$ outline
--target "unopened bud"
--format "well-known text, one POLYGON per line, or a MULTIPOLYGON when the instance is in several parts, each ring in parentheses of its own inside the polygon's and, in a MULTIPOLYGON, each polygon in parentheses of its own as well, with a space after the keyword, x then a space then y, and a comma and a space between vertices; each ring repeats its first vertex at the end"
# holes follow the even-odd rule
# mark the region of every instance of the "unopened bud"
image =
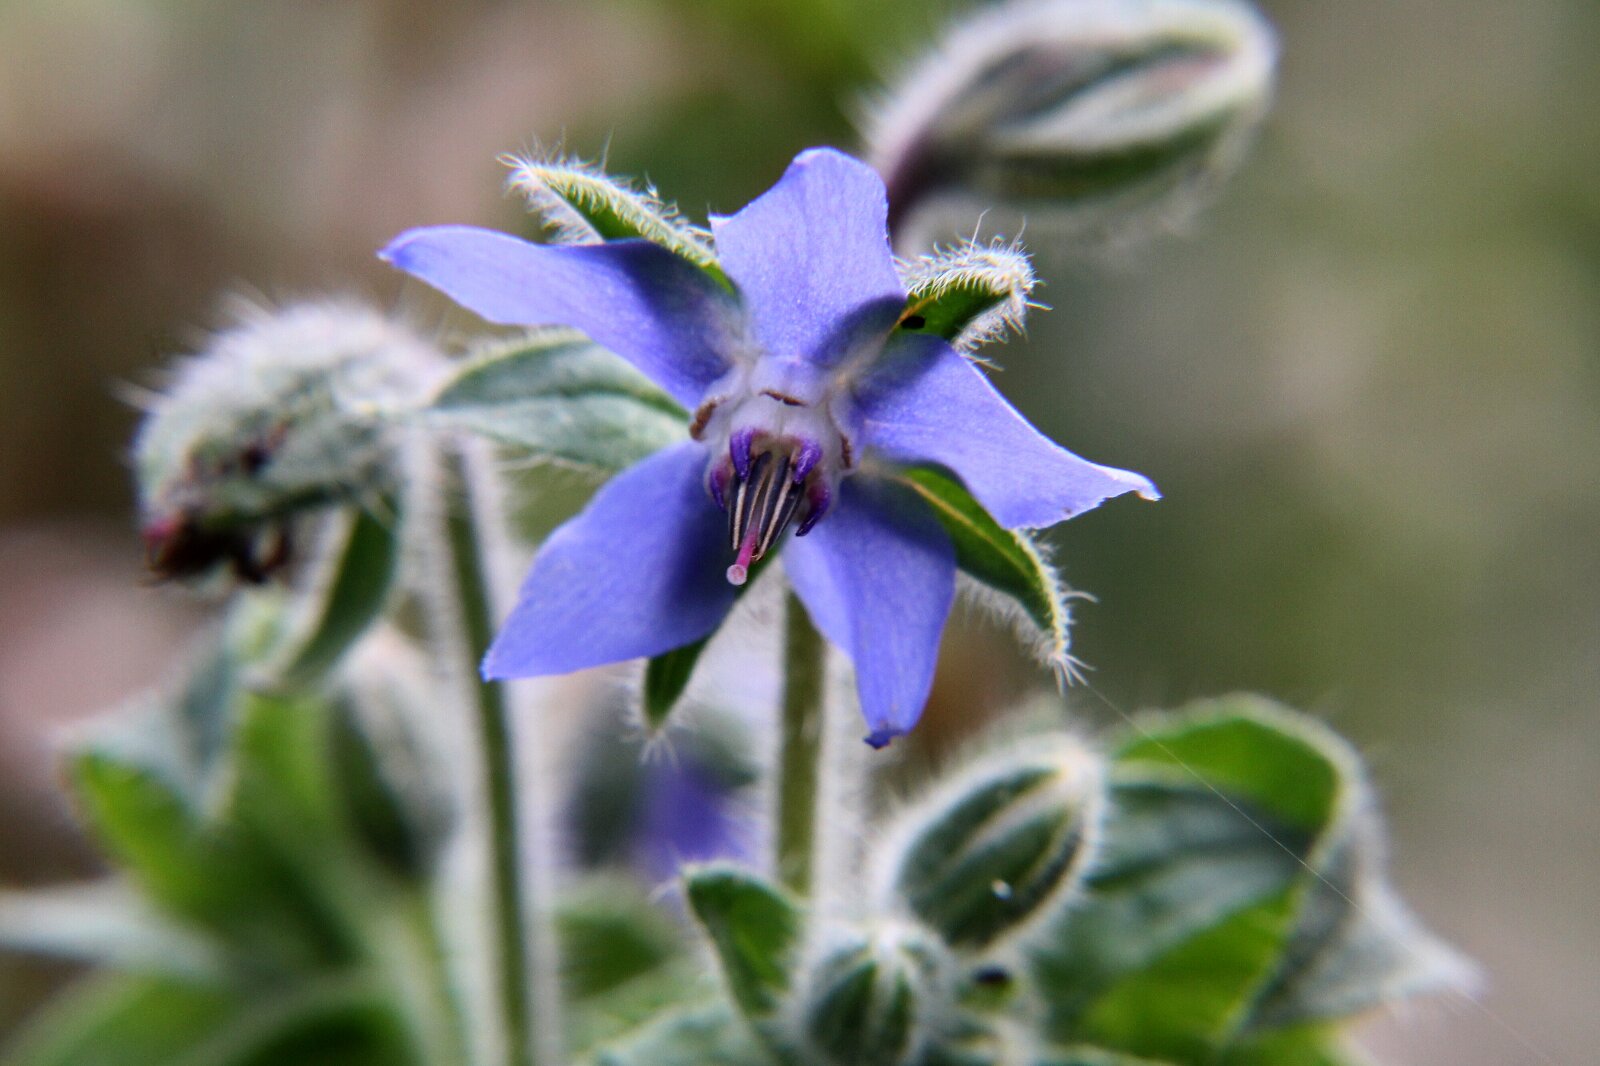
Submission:
POLYGON ((361 305, 324 301, 294 305, 275 311, 253 308, 238 315, 240 321, 178 367, 169 390, 152 399, 134 447, 142 517, 151 568, 161 577, 197 576, 229 561, 241 578, 258 581, 287 558, 286 520, 303 511, 333 502, 369 497, 390 487, 394 477, 396 416, 415 404, 443 364, 435 349, 403 326, 361 305))
POLYGON ((799 1012, 804 1044, 816 1061, 835 1066, 892 1066, 922 1062, 934 1027, 946 1023, 951 1011, 953 962, 946 947, 932 934, 906 922, 885 922, 826 951, 807 973, 799 1012))
POLYGON ((884 853, 883 905, 906 910, 958 948, 977 950, 1060 906, 1079 883, 1098 828, 1102 809, 1103 775, 1099 759, 1067 737, 1032 738, 1027 748, 984 758, 934 790, 932 796, 905 811, 884 853))
POLYGON ((996 206, 1017 211, 1085 235, 1122 236, 1142 223, 1175 221, 1232 170, 1269 102, 1276 56, 1275 34, 1254 8, 1238 0, 1016 0, 995 6, 956 26, 874 108, 864 134, 871 158, 888 184, 892 225, 902 237, 912 215, 934 206, 969 226, 970 216, 996 206))

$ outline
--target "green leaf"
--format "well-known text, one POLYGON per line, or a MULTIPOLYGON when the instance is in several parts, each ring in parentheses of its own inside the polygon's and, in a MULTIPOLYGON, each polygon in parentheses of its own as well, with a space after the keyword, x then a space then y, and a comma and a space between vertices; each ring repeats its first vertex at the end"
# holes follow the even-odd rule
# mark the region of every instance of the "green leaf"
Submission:
POLYGON ((600 1049, 590 1061, 595 1066, 771 1066, 773 1060, 752 1038, 746 1025, 724 1005, 717 1004, 668 1012, 658 1016, 643 1028, 600 1049))
POLYGON ((162 978, 97 975, 86 979, 58 996, 13 1039, 0 1059, 0 1066, 168 1066, 226 1023, 239 1007, 234 995, 221 990, 162 978))
POLYGON ((422 1066, 403 1027, 390 1009, 363 980, 337 976, 298 983, 282 990, 223 990, 156 978, 92 977, 51 1004, 21 1035, 0 1061, 4 1066, 422 1066))
POLYGON ((126 885, 119 882, 97 882, 25 891, 0 891, 0 946, 10 950, 90 963, 120 970, 193 979, 216 976, 221 963, 214 943, 152 909, 126 885))
POLYGON ((716 260, 708 233, 683 219, 675 207, 661 200, 652 188, 641 190, 586 163, 569 159, 542 160, 522 158, 512 160, 511 186, 526 196, 532 209, 555 231, 557 239, 568 243, 585 243, 640 238, 656 243, 701 268, 727 287, 732 287, 716 260))
POLYGON ((939 336, 967 352, 1022 329, 1030 294, 1037 281, 1027 256, 1014 244, 997 243, 986 246, 968 242, 915 259, 907 266, 908 301, 899 323, 900 330, 939 336))
POLYGON ((1127 1052, 1186 1060, 1205 1057, 1230 1044, 1247 1019, 1250 1004, 1281 964, 1311 875, 1306 865, 1337 812, 1342 768, 1307 737, 1301 721, 1262 701, 1238 699, 1199 706, 1188 713, 1145 725, 1116 753, 1111 814, 1103 833, 1101 854, 1082 898, 1037 952, 1035 973, 1050 1003, 1048 1030, 1057 1041, 1081 1040, 1127 1052))
POLYGON ((532 461, 564 464, 610 474, 687 437, 688 416, 671 398, 617 357, 570 331, 552 329, 492 347, 469 362, 447 383, 423 415, 431 425, 474 432, 506 445, 515 454, 532 461))
POLYGON ((1015 601, 1036 630, 1044 659, 1051 664, 1064 669, 1068 661, 1071 620, 1066 601, 1069 595, 1033 541, 1024 532, 1008 530, 999 525, 955 477, 935 468, 918 467, 902 470, 898 476, 930 505, 954 543, 957 565, 977 581, 1015 601))
POLYGON ((1217 1066, 1369 1066, 1370 1060, 1347 1047, 1328 1029, 1318 1026, 1307 1026, 1276 1032, 1245 1041, 1231 1047, 1217 1060, 1217 1066))
POLYGON ((1204 1059, 1225 1043, 1249 996, 1268 973, 1281 952, 1294 916, 1296 895, 1292 887, 1232 915, 1192 937, 1116 983, 1100 997, 1078 1022, 1077 1031, 1085 1039, 1142 1054, 1170 1056, 1184 1061, 1204 1059))
POLYGON ((202 821, 185 797, 155 770, 119 760, 108 754, 91 751, 73 756, 68 770, 86 822, 102 844, 154 902, 171 913, 208 924, 230 907, 231 868, 222 860, 223 842, 202 821))
POLYGON ((330 706, 329 739, 333 786, 355 836, 378 862, 403 879, 420 882, 430 875, 456 824, 455 806, 441 761, 412 729, 397 701, 411 694, 374 691, 381 678, 341 696, 330 706))
POLYGON ((674 922, 630 882, 617 878, 597 878, 573 887, 558 903, 554 919, 561 947, 563 991, 573 1002, 602 996, 666 966, 681 957, 684 946, 674 922))
POLYGON ((748 1019, 759 1022, 773 1017, 790 985, 790 967, 802 933, 803 917, 797 905, 781 890, 749 872, 725 863, 690 869, 684 876, 688 904, 716 953, 733 1000, 748 1019))
POLYGON ((393 496, 386 496, 370 508, 349 508, 334 517, 325 572, 309 599, 309 617, 282 666, 275 670, 279 683, 290 689, 309 689, 324 677, 381 614, 395 576, 399 553, 397 502, 393 496))
MULTIPOLYGON (((1232 697, 1193 706, 1177 716, 1143 721, 1116 755, 1112 811, 1084 898, 1036 949, 1033 970, 1049 1004, 1048 1030, 1059 1041, 1081 1040, 1142 1054, 1209 1060, 1230 1049, 1269 1044, 1267 1031, 1344 1014, 1463 973, 1453 955, 1415 929, 1378 877, 1379 836, 1357 755, 1320 725, 1261 699, 1232 697)), ((1317 1061, 1290 1057, 1249 1059, 1250 1063, 1317 1061)))

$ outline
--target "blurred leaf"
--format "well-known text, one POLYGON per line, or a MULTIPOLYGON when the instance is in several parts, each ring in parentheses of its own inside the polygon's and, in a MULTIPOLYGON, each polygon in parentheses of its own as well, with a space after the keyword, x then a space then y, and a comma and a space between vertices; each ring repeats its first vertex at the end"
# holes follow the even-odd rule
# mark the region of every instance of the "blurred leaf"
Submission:
POLYGON ((684 878, 687 900, 692 911, 716 953, 733 1000, 748 1018, 759 1021, 773 1016, 790 984, 789 968, 802 931, 802 915, 797 905, 781 890, 749 872, 723 863, 689 869, 684 878))
POLYGON ((230 895, 239 887, 228 843, 206 825, 181 794, 155 772, 99 752, 85 752, 72 758, 69 771, 86 821, 103 846, 155 903, 172 913, 209 925, 216 923, 237 902, 230 895))
POLYGON ((1036 974, 1049 1002, 1048 1029, 1058 1041, 1082 1040, 1134 1053, 1193 1060, 1225 1047, 1286 948, 1308 873, 1303 863, 1335 811, 1339 769, 1287 714, 1251 700, 1206 705, 1145 727, 1116 754, 1111 811, 1085 894, 1037 951, 1036 974))
POLYGON ((509 446, 513 453, 532 461, 570 464, 610 474, 686 437, 688 417, 677 404, 619 358, 568 330, 542 331, 491 349, 466 364, 443 389, 425 413, 430 425, 472 431, 509 446))
POLYGON ((1329 837, 1313 860, 1317 875, 1307 884, 1295 931, 1278 971, 1252 1007, 1250 1027, 1257 1031, 1345 1017, 1378 1005, 1414 995, 1446 991, 1469 991, 1477 981, 1472 964, 1418 925, 1382 875, 1383 833, 1363 785, 1349 815, 1329 837))
POLYGON ((313 980, 282 991, 213 989, 165 980, 116 976, 91 978, 51 1004, 44 1014, 27 1027, 0 1063, 4 1066, 406 1066, 419 1062, 396 1018, 364 983, 341 977, 313 980))
POLYGON ((26 891, 0 891, 0 946, 11 950, 91 963, 125 971, 193 979, 217 975, 220 963, 213 944, 153 910, 122 882, 98 882, 26 891))
POLYGON ((240 1005, 233 994, 217 989, 160 978, 97 975, 84 980, 56 998, 15 1036, 0 1059, 2 1066, 165 1066, 181 1061, 184 1054, 229 1023, 240 1005))
POLYGON ((1368 1066, 1369 1060, 1344 1046, 1333 1034, 1319 1027, 1306 1027, 1272 1033, 1231 1046, 1217 1061, 1217 1066, 1368 1066))
POLYGON ((572 244, 640 238, 661 246, 701 268, 725 286, 732 288, 712 249, 709 234, 682 218, 675 206, 661 200, 652 187, 642 191, 590 164, 560 159, 545 161, 528 158, 516 160, 510 181, 561 240, 572 244))
MULTIPOLYGON (((1035 972, 1048 1000, 1051 1036, 1184 1060, 1214 1057, 1230 1049, 1275 1047, 1260 1031, 1304 1019, 1336 1017, 1405 990, 1397 957, 1415 961, 1417 938, 1385 915, 1377 882, 1353 876, 1375 861, 1378 840, 1356 754, 1325 728, 1263 700, 1232 696, 1142 724, 1115 756, 1112 810, 1085 896, 1035 952, 1035 972)), ((1261 1052, 1250 1063, 1314 1061, 1261 1052)))
POLYGON ((631 882, 616 878, 593 879, 573 887, 559 902, 555 915, 563 973, 562 987, 571 1001, 601 996, 651 972, 655 972, 681 956, 684 946, 676 925, 631 882))
POLYGON ((324 677, 381 614, 395 575, 399 553, 397 498, 389 494, 370 507, 349 508, 333 517, 335 544, 327 557, 327 571, 312 596, 312 614, 286 663, 276 671, 281 684, 291 689, 308 689, 324 677))
POLYGON ((725 1006, 719 1004, 664 1013, 635 1033, 599 1049, 590 1061, 596 1066, 771 1066, 772 1059, 752 1038, 747 1027, 725 1006))
POLYGON ((1023 532, 1003 529, 955 478, 933 467, 903 469, 898 476, 929 504, 954 543, 957 565, 980 583, 1015 600, 1042 636, 1046 660, 1055 666, 1065 666, 1070 642, 1070 614, 1066 602, 1068 594, 1032 540, 1023 532))
POLYGON ((905 331, 940 336, 967 353, 1022 328, 1030 294, 1037 280, 1027 256, 1015 245, 1000 243, 985 246, 967 241, 960 245, 911 260, 907 267, 908 302, 898 325, 905 331))
POLYGON ((443 774, 417 737, 407 731, 397 709, 387 705, 377 693, 356 691, 334 701, 330 708, 330 757, 332 761, 333 782, 355 835, 381 864, 400 877, 418 881, 427 877, 454 828, 454 811, 443 774))

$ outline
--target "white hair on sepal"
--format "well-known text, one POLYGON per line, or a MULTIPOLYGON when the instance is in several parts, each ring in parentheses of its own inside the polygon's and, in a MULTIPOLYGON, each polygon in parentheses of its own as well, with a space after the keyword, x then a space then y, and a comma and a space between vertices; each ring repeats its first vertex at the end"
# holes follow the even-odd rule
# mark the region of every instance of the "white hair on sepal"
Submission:
POLYGON ((991 305, 967 322, 951 343, 974 361, 985 362, 975 354, 978 348, 1025 332, 1027 310, 1045 307, 1029 298, 1040 282, 1020 238, 997 237, 983 243, 975 236, 949 245, 936 246, 928 253, 899 261, 902 277, 909 294, 909 309, 933 304, 961 292, 992 300, 991 305))
POLYGON ((597 213, 608 214, 626 234, 650 240, 704 267, 717 264, 709 231, 687 220, 675 205, 661 198, 653 185, 636 183, 610 175, 598 164, 553 150, 503 155, 499 160, 511 170, 506 187, 524 197, 530 209, 552 230, 555 243, 589 244, 617 238, 617 234, 602 234, 590 217, 597 213))
POLYGON ((959 602, 1008 627, 1036 661, 1052 670, 1058 678, 1073 682, 1081 680, 1084 665, 1070 655, 1072 616, 1068 605, 1074 600, 1095 601, 1091 594, 1070 589, 1065 586, 1042 544, 1022 531, 1013 531, 1021 544, 1032 557, 1034 564, 1048 588, 1053 617, 1048 628, 1042 626, 1015 596, 985 583, 961 571, 957 570, 957 592, 959 602))

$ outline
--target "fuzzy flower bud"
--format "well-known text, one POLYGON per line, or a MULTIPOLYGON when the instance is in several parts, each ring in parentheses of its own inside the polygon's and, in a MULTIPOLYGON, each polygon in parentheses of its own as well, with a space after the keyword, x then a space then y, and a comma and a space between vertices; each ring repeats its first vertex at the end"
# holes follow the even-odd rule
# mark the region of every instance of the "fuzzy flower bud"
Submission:
POLYGON ((143 527, 152 569, 162 578, 200 575, 227 560, 241 578, 260 581, 286 558, 285 521, 303 511, 337 501, 363 498, 389 488, 395 475, 394 418, 417 401, 442 364, 442 356, 408 329, 361 305, 340 301, 296 304, 274 312, 253 307, 239 312, 237 325, 218 334, 201 352, 179 365, 168 390, 152 399, 134 447, 143 527))
POLYGON ((1032 738, 1027 747, 982 759, 936 789, 931 796, 903 813, 886 850, 881 904, 909 912, 958 948, 979 950, 1059 906, 1079 883, 1097 832, 1102 807, 1103 775, 1099 760, 1074 740, 1060 738, 1032 738))
POLYGON ((930 205, 964 217, 997 205, 1041 217, 1086 235, 1123 236, 1140 224, 1181 219, 1200 194, 1230 173, 1269 102, 1276 54, 1274 33, 1261 16, 1242 0, 1016 0, 990 8, 958 25, 877 104, 865 126, 871 159, 888 184, 892 222, 902 224, 930 205))
POLYGON ((829 948, 805 974, 799 1007, 803 1042, 817 1062, 837 1066, 893 1066, 921 1062, 930 1042, 931 1028, 947 1018, 951 1010, 953 962, 946 947, 929 932, 909 923, 885 922, 829 948))

